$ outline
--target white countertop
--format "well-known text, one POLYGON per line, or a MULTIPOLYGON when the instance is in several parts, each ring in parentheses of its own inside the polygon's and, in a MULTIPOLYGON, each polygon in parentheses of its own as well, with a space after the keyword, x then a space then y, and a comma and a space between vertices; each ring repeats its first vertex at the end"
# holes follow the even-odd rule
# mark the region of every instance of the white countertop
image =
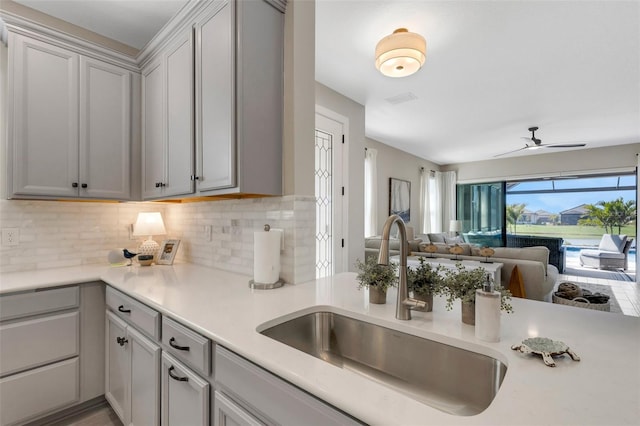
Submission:
MULTIPOLYGON (((502 340, 498 343, 486 343, 475 339, 473 327, 461 323, 458 304, 450 313, 444 309, 444 300, 436 298, 433 313, 414 312, 412 321, 395 320, 395 290, 390 291, 387 305, 368 305, 365 291, 357 289, 354 273, 347 273, 303 284, 285 286, 275 290, 252 290, 247 286, 250 277, 192 265, 178 264, 171 266, 103 268, 100 277, 109 284, 180 321, 234 351, 335 406, 368 423, 389 425, 442 424, 562 424, 638 424, 640 420, 640 318, 527 300, 513 299, 514 314, 502 314, 502 340), (346 371, 259 334, 255 328, 282 316, 294 317, 297 312, 314 310, 317 306, 413 334, 492 356, 507 364, 508 370, 500 390, 491 405, 482 413, 467 417, 450 415, 423 404, 350 371, 346 371), (574 362, 567 356, 557 359, 555 368, 546 367, 540 358, 515 352, 509 347, 533 336, 542 336, 564 341, 581 357, 581 362, 574 362)), ((19 290, 12 273, 0 276, 0 293, 19 290)), ((48 278, 53 281, 71 271, 48 270, 48 278)), ((32 288, 38 280, 22 277, 23 281, 32 288)), ((425 369, 430 367, 426 358, 425 369)))

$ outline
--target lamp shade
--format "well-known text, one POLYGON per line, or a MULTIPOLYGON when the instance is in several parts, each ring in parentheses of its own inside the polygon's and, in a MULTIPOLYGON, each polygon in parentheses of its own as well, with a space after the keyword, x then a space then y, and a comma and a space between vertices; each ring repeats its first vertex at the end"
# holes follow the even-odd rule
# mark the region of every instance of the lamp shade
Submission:
POLYGON ((375 52, 376 61, 375 63, 376 67, 383 75, 391 77, 403 77, 411 75, 420 69, 426 60, 426 40, 421 35, 409 32, 404 28, 399 28, 392 34, 383 38, 378 42, 375 52))
POLYGON ((166 231, 161 214, 160 212, 139 212, 132 234, 136 236, 166 235, 166 231))
POLYGON ((462 224, 460 220, 450 220, 450 223, 449 228, 450 232, 460 232, 462 227, 462 224))

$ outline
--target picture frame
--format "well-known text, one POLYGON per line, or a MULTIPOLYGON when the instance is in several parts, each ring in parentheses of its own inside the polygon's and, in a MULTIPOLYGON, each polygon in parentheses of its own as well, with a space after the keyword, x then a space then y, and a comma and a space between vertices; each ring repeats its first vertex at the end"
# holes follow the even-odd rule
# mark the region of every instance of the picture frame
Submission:
POLYGON ((172 239, 170 240, 164 240, 161 245, 156 264, 163 265, 172 265, 180 244, 180 240, 176 239, 172 239))
POLYGON ((389 215, 397 214, 402 218, 405 223, 410 222, 411 191, 411 181, 393 178, 389 178, 389 215))

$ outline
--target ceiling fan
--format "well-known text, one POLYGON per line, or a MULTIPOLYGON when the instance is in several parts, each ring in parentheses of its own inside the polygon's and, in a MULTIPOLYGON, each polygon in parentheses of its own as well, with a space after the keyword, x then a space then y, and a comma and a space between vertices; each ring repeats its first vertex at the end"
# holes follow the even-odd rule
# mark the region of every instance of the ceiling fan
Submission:
POLYGON ((535 133, 539 128, 535 126, 527 129, 531 132, 531 137, 523 137, 521 138, 527 141, 532 141, 530 142, 526 142, 524 147, 520 148, 516 150, 507 152, 500 154, 494 156, 494 158, 520 151, 525 150, 534 150, 542 148, 569 148, 582 147, 586 146, 586 143, 569 143, 547 144, 543 144, 541 139, 535 137, 535 133))

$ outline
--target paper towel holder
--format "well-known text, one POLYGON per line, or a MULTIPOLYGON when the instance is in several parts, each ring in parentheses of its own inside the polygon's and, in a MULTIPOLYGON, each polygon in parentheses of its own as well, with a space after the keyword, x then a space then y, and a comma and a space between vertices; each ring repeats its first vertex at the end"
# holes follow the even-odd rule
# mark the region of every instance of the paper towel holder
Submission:
POLYGON ((281 287, 284 285, 284 280, 280 279, 274 283, 259 283, 255 282, 253 279, 249 281, 249 287, 252 289, 266 290, 267 289, 273 289, 281 287))
MULTIPOLYGON (((284 281, 279 278, 276 282, 272 283, 259 283, 252 279, 249 282, 249 287, 252 289, 257 289, 262 290, 273 289, 281 287, 284 285, 284 281)), ((263 228, 265 232, 269 232, 271 228, 269 224, 265 224, 263 228)))

